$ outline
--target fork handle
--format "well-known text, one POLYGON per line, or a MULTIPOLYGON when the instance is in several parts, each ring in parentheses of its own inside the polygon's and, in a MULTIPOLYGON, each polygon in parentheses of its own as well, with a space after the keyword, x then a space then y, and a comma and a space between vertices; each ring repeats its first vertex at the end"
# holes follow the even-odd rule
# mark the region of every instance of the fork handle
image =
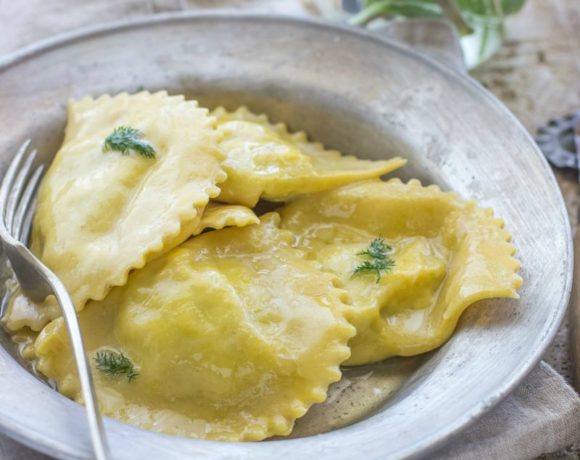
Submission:
POLYGON ((73 351, 81 386, 81 390, 85 405, 91 439, 96 460, 107 460, 110 458, 104 426, 101 414, 98 408, 98 403, 90 366, 85 351, 84 344, 76 311, 68 293, 58 278, 55 276, 50 281, 54 288, 54 294, 61 309, 64 317, 73 351))
POLYGON ((11 264, 20 283, 26 282, 27 286, 22 285, 23 291, 35 301, 43 301, 47 295, 47 285, 51 286, 52 293, 55 297, 59 305, 65 321, 76 365, 81 387, 81 392, 85 405, 92 445, 96 460, 108 460, 110 456, 105 432, 101 414, 98 408, 98 403, 90 366, 88 361, 76 311, 68 292, 58 277, 47 267, 35 258, 24 245, 19 242, 14 241, 14 243, 5 245, 5 250, 11 261, 13 259, 11 252, 17 252, 19 256, 29 261, 36 266, 38 270, 26 270, 26 264, 11 264))

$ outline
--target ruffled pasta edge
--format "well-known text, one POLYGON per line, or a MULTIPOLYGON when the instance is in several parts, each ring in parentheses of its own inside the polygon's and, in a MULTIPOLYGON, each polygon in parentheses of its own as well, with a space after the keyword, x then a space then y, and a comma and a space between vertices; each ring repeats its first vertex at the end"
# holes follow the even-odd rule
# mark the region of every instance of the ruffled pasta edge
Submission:
POLYGON ((395 157, 385 160, 373 160, 361 159, 354 155, 345 155, 337 150, 332 150, 326 149, 323 143, 309 141, 307 134, 303 131, 290 132, 286 124, 282 122, 272 123, 266 114, 262 113, 258 114, 252 112, 245 106, 241 106, 233 111, 229 111, 220 105, 210 113, 220 122, 220 118, 228 118, 254 122, 271 128, 283 139, 301 147, 305 155, 312 157, 317 157, 316 153, 336 159, 364 162, 371 162, 381 166, 368 171, 372 176, 377 177, 384 175, 397 169, 405 165, 408 161, 400 157, 395 157), (308 151, 312 149, 315 153, 308 151))
MULTIPOLYGON (((215 176, 215 184, 203 191, 207 197, 196 202, 187 201, 184 197, 176 204, 172 219, 166 220, 165 231, 153 240, 137 255, 124 264, 122 268, 117 270, 111 274, 110 281, 100 289, 92 291, 73 300, 78 311, 82 310, 89 300, 102 300, 113 287, 125 285, 132 271, 142 268, 149 262, 177 246, 188 238, 195 229, 202 217, 203 210, 212 198, 216 198, 220 194, 221 190, 217 185, 224 182, 227 178, 227 174, 218 164, 215 176)), ((204 126, 215 132, 217 121, 210 113, 208 109, 199 106, 198 102, 194 100, 186 100, 183 95, 169 96, 166 90, 153 93, 143 91, 134 95, 124 92, 111 96, 106 94, 94 99, 90 97, 83 98, 76 102, 77 106, 90 103, 121 98, 148 96, 168 100, 176 104, 194 105, 195 109, 204 111, 208 116, 204 126)), ((214 155, 218 163, 223 159, 216 146, 214 155)), ((216 132, 216 142, 218 137, 216 132)))

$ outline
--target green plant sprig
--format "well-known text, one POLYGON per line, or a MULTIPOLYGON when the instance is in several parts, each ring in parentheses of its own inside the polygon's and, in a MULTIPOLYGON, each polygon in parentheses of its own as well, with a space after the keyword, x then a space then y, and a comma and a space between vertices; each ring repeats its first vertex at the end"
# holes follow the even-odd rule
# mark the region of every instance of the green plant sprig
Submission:
POLYGON ((354 268, 353 277, 360 274, 376 273, 376 283, 379 283, 383 274, 391 271, 395 265, 395 261, 388 253, 392 251, 392 247, 384 243, 383 238, 375 238, 366 250, 357 253, 358 256, 366 257, 370 259, 362 262, 354 268))
POLYGON ((143 140, 143 133, 137 129, 126 126, 119 126, 105 139, 102 152, 117 151, 124 155, 128 155, 132 151, 145 157, 151 159, 156 157, 155 149, 147 142, 143 140))
POLYGON ((96 353, 95 359, 96 367, 98 370, 106 374, 113 375, 120 375, 125 374, 129 382, 130 382, 139 375, 133 363, 127 356, 120 352, 111 350, 104 350, 96 353))

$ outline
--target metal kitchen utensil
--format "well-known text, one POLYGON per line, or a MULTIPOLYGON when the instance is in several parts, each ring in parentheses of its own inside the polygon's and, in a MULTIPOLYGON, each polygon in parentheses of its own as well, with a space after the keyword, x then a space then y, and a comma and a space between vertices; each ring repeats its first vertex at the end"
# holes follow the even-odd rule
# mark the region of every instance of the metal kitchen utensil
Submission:
POLYGON ((109 457, 104 429, 91 374, 75 309, 66 289, 57 276, 38 259, 26 246, 33 216, 37 187, 42 175, 44 165, 33 167, 37 154, 36 150, 29 152, 30 140, 27 140, 20 148, 9 165, 0 185, 0 240, 5 253, 20 285, 22 292, 33 301, 42 302, 51 294, 55 297, 61 309, 68 331, 71 345, 79 377, 94 452, 96 460, 105 460, 109 457))
POLYGON ((551 119, 545 126, 538 128, 536 136, 536 141, 546 157, 555 167, 562 168, 568 168, 577 170, 580 178, 580 140, 580 110, 560 118, 551 119))

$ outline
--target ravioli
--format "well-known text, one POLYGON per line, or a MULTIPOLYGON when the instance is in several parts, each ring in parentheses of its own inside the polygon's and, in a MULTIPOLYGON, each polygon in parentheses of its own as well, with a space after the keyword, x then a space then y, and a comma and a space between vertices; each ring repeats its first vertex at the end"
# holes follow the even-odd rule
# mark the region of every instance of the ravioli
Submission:
POLYGON ((343 156, 337 151, 324 149, 321 144, 309 142, 303 132, 289 133, 284 124, 271 124, 265 115, 255 115, 243 107, 230 114, 222 108, 214 110, 213 115, 217 118, 219 130, 222 137, 219 145, 226 157, 222 165, 229 177, 221 186, 220 201, 242 204, 251 207, 255 206, 260 198, 272 201, 283 201, 300 194, 317 192, 334 188, 357 181, 379 177, 404 165, 407 161, 397 157, 384 161, 361 160, 353 156, 343 156))
MULTIPOLYGON (((305 259, 303 252, 290 246, 295 236, 278 228, 279 215, 271 213, 262 217, 260 224, 211 232, 195 237, 133 273, 125 286, 114 288, 104 300, 90 303, 79 315, 87 350, 93 362, 97 351, 116 349, 134 362, 139 375, 132 380, 95 371, 96 383, 104 413, 131 424, 166 433, 220 440, 257 440, 290 433, 295 419, 303 415, 312 404, 324 401, 329 383, 340 380, 339 366, 350 354, 347 343, 356 331, 345 319, 348 295, 335 285, 335 277, 321 271, 316 263, 305 259)), ((79 400, 79 387, 62 319, 57 319, 46 326, 36 341, 37 369, 56 382, 60 392, 79 400)))
MULTIPOLYGON (((9 330, 16 331, 26 327, 34 331, 39 331, 50 321, 61 315, 60 309, 52 296, 41 304, 33 302, 19 292, 11 298, 2 321, 9 330)), ((191 236, 197 235, 208 229, 220 229, 231 226, 240 227, 259 223, 259 219, 251 209, 238 205, 229 205, 211 201, 205 208, 196 228, 192 230, 191 236)), ((16 292, 17 286, 12 286, 11 291, 16 292)))
POLYGON ((87 98, 70 103, 64 141, 42 183, 39 193, 38 210, 34 221, 31 246, 33 252, 57 274, 67 288, 76 307, 79 311, 89 299, 102 299, 112 286, 125 284, 129 270, 143 267, 147 261, 184 241, 199 224, 202 212, 209 199, 218 195, 220 190, 216 185, 227 177, 219 165, 222 157, 218 149, 214 118, 194 101, 185 101, 183 96, 168 96, 166 92, 154 93, 142 92, 134 95, 124 93, 113 97, 106 95, 97 99, 87 98), (116 151, 103 152, 104 141, 115 129, 123 125, 139 130, 157 152, 154 159, 135 154, 124 155, 116 151))
POLYGON ((478 208, 474 203, 460 200, 456 195, 443 192, 435 186, 424 187, 415 179, 406 184, 396 178, 387 182, 369 181, 306 197, 290 204, 281 210, 281 227, 291 231, 297 236, 297 246, 307 252, 309 258, 320 262, 325 270, 337 276, 351 296, 353 307, 348 317, 357 330, 357 335, 349 343, 352 354, 346 365, 359 365, 381 360, 395 355, 410 356, 430 351, 444 343, 452 334, 460 316, 468 306, 482 299, 497 297, 515 298, 523 280, 516 274, 520 264, 513 256, 515 250, 501 220, 493 217, 492 210, 478 208), (378 277, 375 273, 352 275, 363 259, 360 254, 375 238, 382 238, 392 249, 393 269, 378 277))
MULTIPOLYGON (((495 297, 515 298, 522 281, 510 236, 492 212, 433 186, 423 187, 417 180, 380 182, 380 177, 406 164, 398 157, 385 161, 360 160, 308 141, 304 132, 292 133, 243 107, 231 113, 219 107, 212 114, 180 96, 143 92, 71 102, 64 142, 42 183, 32 236, 32 251, 60 276, 75 302, 103 413, 133 425, 163 433, 222 441, 253 441, 291 433, 295 420, 326 398, 329 385, 341 378, 340 366, 369 364, 393 356, 413 356, 439 347, 451 336, 463 311, 478 300, 495 297), (122 130, 141 140, 130 149, 106 148, 111 134, 122 130), (251 209, 261 200, 289 203, 277 212, 256 217, 273 203, 251 209)), ((18 294, 13 297, 3 319, 25 359, 34 360, 37 370, 56 383, 61 393, 83 403, 66 327, 53 297, 38 305, 18 294)))
POLYGON ((192 236, 198 235, 207 229, 222 229, 228 227, 244 227, 253 224, 257 224, 261 221, 252 210, 244 206, 238 205, 228 205, 214 202, 210 202, 205 208, 201 219, 197 228, 192 232, 192 236))

